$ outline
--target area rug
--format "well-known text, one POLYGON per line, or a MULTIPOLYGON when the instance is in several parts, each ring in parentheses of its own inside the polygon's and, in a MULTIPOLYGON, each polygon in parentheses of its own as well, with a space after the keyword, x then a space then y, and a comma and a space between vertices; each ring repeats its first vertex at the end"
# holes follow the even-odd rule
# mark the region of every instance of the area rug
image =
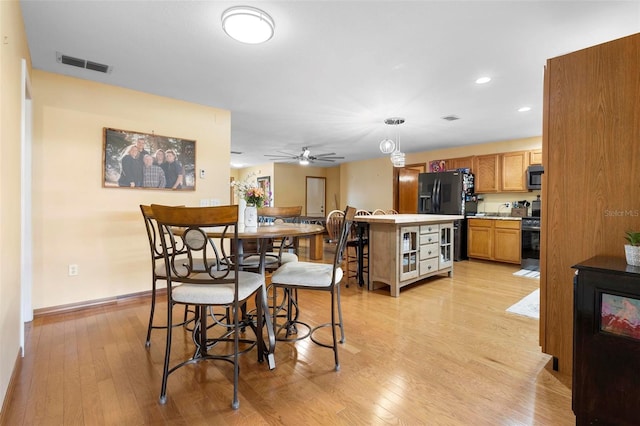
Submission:
POLYGON ((539 289, 536 290, 513 305, 506 310, 508 312, 534 318, 539 319, 540 296, 539 289))
POLYGON ((539 279, 540 274, 539 270, 524 269, 520 269, 519 271, 513 273, 513 275, 522 277, 539 279))

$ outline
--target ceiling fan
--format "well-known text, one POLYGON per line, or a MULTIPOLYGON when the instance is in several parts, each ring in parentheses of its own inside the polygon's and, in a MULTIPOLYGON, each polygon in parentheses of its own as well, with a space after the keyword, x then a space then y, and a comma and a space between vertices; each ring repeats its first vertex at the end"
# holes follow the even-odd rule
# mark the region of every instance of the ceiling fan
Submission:
POLYGON ((276 161, 298 161, 302 165, 307 165, 317 161, 334 162, 339 159, 345 159, 341 156, 336 156, 335 152, 320 154, 312 155, 308 147, 303 147, 301 153, 296 155, 296 154, 287 153, 282 151, 277 151, 281 154, 264 154, 268 157, 272 157, 276 161))

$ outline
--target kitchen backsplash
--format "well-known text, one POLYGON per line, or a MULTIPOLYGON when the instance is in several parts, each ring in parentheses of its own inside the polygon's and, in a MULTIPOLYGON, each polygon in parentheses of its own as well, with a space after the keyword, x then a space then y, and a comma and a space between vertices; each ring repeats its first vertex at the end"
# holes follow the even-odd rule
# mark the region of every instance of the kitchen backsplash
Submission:
MULTIPOLYGON (((505 203, 509 202, 513 207, 513 203, 525 200, 531 202, 537 198, 537 195, 542 194, 540 190, 523 193, 508 193, 486 194, 482 194, 483 200, 478 202, 478 213, 501 213, 508 214, 511 212, 511 208, 506 208, 505 203)), ((531 206, 529 206, 527 216, 531 216, 531 206)))

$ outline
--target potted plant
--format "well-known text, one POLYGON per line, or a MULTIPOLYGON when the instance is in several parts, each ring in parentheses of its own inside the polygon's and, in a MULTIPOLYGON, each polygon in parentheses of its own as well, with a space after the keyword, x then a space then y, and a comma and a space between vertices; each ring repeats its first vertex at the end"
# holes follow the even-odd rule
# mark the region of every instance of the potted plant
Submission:
POLYGON ((629 265, 640 266, 640 232, 627 231, 625 237, 629 244, 625 244, 625 250, 626 260, 629 265))

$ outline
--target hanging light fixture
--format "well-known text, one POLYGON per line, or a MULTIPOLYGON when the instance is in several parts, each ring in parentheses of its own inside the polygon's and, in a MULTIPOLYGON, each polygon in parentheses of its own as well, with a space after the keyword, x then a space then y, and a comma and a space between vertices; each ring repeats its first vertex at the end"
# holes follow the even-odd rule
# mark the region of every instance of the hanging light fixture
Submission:
MULTIPOLYGON (((385 154, 390 154, 390 159, 394 166, 395 167, 405 167, 405 154, 400 151, 400 136, 399 127, 396 127, 396 141, 387 138, 380 142, 380 151, 385 154)), ((385 119, 385 124, 389 125, 398 126, 405 122, 405 118, 395 117, 385 119)))
POLYGON ((257 44, 265 42, 272 38, 274 34, 275 24, 272 18, 265 12, 259 9, 248 6, 237 6, 225 10, 222 15, 222 26, 224 31, 232 38, 243 43, 252 44, 257 44))

